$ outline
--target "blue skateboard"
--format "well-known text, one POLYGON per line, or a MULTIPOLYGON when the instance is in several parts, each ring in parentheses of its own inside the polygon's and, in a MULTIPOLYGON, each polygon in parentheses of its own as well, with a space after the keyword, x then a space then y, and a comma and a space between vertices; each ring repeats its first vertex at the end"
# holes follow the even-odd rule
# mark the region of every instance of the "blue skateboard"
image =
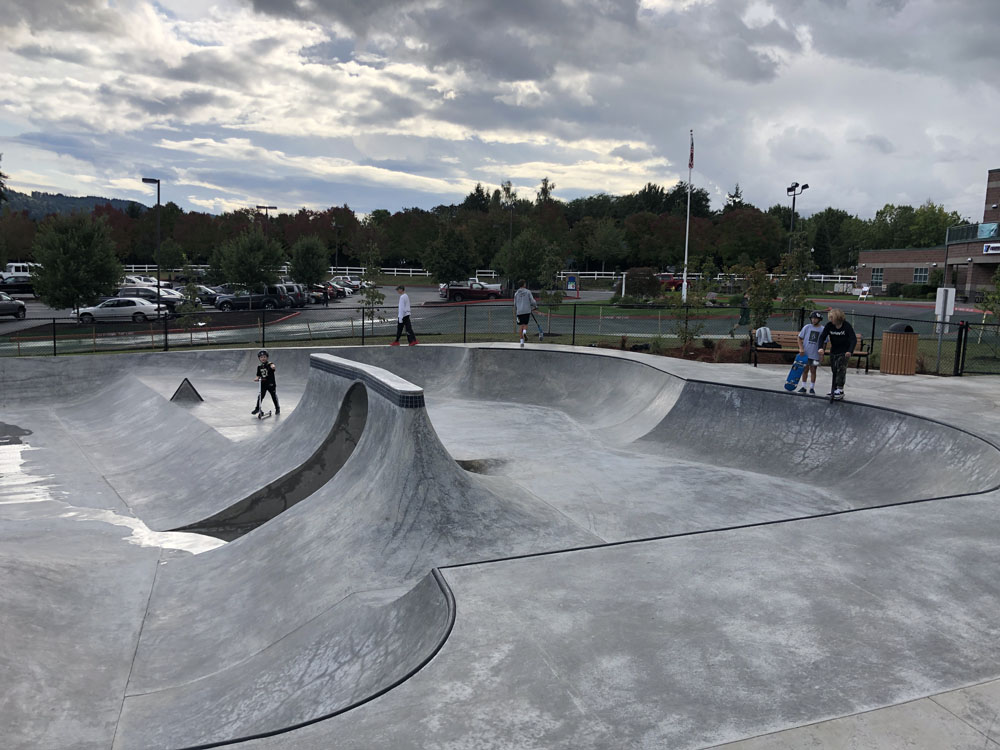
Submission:
POLYGON ((794 391, 798 385, 800 381, 805 368, 809 361, 808 357, 802 353, 796 356, 790 371, 784 387, 788 391, 794 391))

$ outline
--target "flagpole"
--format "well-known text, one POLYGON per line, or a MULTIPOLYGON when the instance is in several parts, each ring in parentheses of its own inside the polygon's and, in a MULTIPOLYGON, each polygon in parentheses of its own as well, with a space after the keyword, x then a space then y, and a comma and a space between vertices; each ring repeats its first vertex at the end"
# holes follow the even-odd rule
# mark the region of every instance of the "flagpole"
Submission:
POLYGON ((688 272, 688 249, 689 243, 690 221, 691 189, 691 175, 693 167, 694 158, 693 129, 690 132, 690 143, 689 168, 687 191, 687 215, 685 236, 684 259, 684 263, 682 281, 682 303, 686 305, 688 284, 687 280, 688 272))

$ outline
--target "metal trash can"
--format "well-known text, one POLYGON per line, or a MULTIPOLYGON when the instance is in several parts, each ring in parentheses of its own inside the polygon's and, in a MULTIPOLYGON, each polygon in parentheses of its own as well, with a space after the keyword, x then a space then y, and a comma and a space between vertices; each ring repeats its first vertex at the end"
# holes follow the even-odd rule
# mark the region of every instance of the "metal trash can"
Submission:
POLYGON ((900 322, 889 326, 883 333, 880 360, 880 371, 885 374, 904 375, 916 375, 916 359, 919 336, 909 324, 900 322))

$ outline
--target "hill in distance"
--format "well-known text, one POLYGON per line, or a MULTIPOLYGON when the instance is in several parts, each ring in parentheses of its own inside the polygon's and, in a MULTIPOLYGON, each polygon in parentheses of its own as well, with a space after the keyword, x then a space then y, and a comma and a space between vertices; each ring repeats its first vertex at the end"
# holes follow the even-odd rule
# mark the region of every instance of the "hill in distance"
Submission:
POLYGON ((30 195, 7 189, 4 196, 8 199, 2 205, 14 212, 27 211, 30 218, 34 220, 40 220, 51 214, 68 214, 78 211, 89 213, 97 206, 108 204, 121 211, 127 211, 132 204, 138 206, 140 212, 145 212, 149 207, 134 201, 93 196, 77 197, 33 191, 30 195))

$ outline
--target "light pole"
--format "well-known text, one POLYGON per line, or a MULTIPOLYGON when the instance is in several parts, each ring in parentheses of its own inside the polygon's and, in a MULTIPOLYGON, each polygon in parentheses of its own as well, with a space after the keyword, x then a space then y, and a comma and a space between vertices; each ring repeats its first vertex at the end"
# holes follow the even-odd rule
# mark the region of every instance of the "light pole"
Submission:
POLYGON ((798 182, 793 182, 786 190, 786 194, 792 197, 792 205, 789 242, 788 247, 789 252, 791 251, 792 243, 792 235, 794 231, 795 213, 795 207, 796 197, 801 194, 810 187, 807 183, 800 186, 798 182))
POLYGON ((143 177, 142 182, 148 184, 155 184, 157 193, 156 212, 156 247, 154 260, 156 265, 157 289, 157 306, 159 315, 161 301, 160 268, 159 262, 160 258, 160 229, 161 225, 160 192, 160 179, 143 177))
POLYGON ((256 208, 258 210, 263 210, 265 213, 265 238, 268 234, 268 227, 269 221, 268 210, 277 210, 276 206, 261 205, 257 205, 256 208))
POLYGON ((339 233, 336 219, 335 217, 331 219, 331 225, 334 232, 335 252, 335 257, 334 276, 339 275, 339 233))

